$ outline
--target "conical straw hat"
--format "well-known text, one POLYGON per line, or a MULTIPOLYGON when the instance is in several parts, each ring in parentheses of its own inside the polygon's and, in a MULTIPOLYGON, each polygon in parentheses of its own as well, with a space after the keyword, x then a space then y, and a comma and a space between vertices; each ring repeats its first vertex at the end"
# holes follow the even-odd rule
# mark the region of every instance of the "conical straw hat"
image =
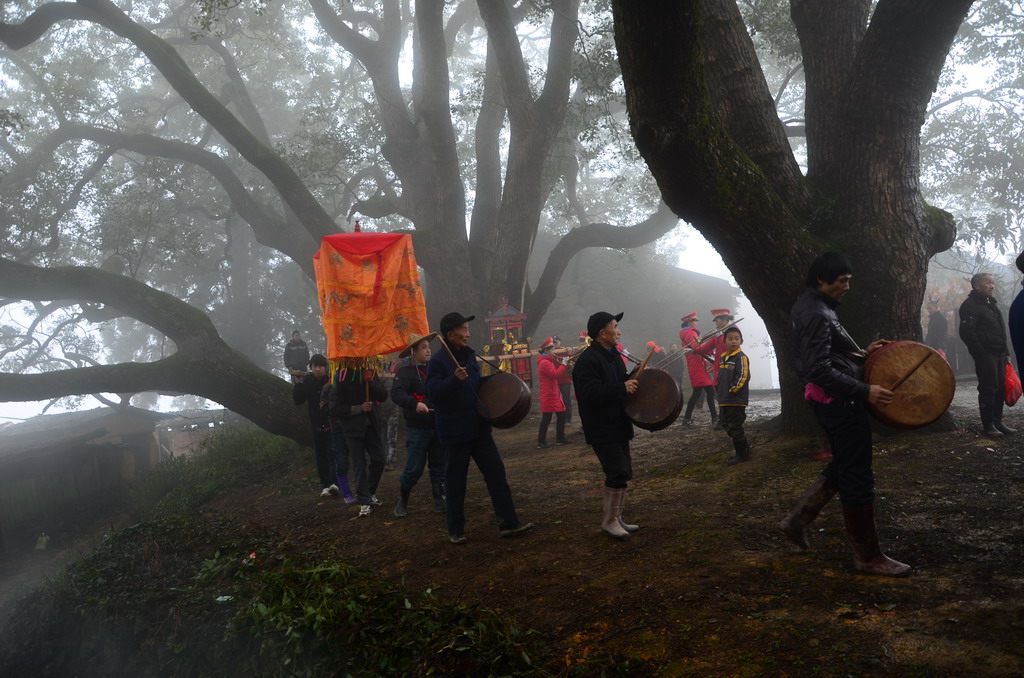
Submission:
POLYGON ((415 333, 409 333, 409 339, 407 347, 399 354, 399 358, 404 358, 410 355, 415 345, 424 340, 431 341, 438 337, 438 332, 433 332, 426 335, 422 335, 415 333))

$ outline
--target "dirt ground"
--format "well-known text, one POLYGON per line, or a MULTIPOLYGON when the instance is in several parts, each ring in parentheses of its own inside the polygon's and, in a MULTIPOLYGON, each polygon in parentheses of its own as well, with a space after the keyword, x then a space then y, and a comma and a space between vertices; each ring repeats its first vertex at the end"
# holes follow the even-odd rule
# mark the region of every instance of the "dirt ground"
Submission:
POLYGON ((773 413, 772 396, 762 396, 751 410, 752 462, 726 467, 731 445, 723 432, 711 430, 705 409, 695 429, 676 425, 656 433, 639 432, 633 444, 634 476, 624 517, 644 528, 623 543, 611 540, 599 530, 602 476, 595 457, 577 432, 569 445, 536 450, 536 415, 509 431, 495 431, 520 516, 537 527, 516 539, 500 539, 482 480, 473 467, 467 497, 467 546, 449 544, 442 516, 431 511, 428 485, 415 488, 407 519, 393 517, 399 468, 386 472, 378 494, 385 502, 370 517, 358 518, 356 506, 319 498, 312 477, 270 479, 255 491, 224 497, 209 509, 244 531, 273 535, 286 548, 314 552, 319 544, 342 544, 349 558, 412 590, 433 589, 441 596, 496 609, 543 634, 564 651, 566 663, 583 663, 598 646, 644 660, 651 676, 1024 676, 1024 471, 1024 415, 1010 410, 1006 422, 1023 433, 995 441, 978 436, 972 383, 961 383, 952 411, 963 427, 952 434, 904 434, 875 440, 878 527, 885 551, 915 568, 910 578, 893 579, 854 574, 837 500, 828 506, 814 525, 814 551, 800 554, 776 529, 776 525, 825 464, 812 460, 813 442, 782 439, 758 425, 773 413))
MULTIPOLYGON (((812 442, 780 439, 751 424, 754 460, 730 468, 723 464, 732 451, 727 436, 711 429, 705 411, 697 429, 676 425, 656 433, 639 432, 633 446, 634 472, 625 517, 644 528, 625 542, 612 541, 599 530, 602 477, 595 457, 577 433, 571 445, 536 450, 536 416, 496 436, 521 518, 537 528, 517 539, 499 539, 482 478, 471 468, 465 547, 448 544, 443 517, 431 512, 428 486, 414 490, 408 518, 393 517, 399 469, 385 473, 379 493, 385 504, 363 519, 341 501, 316 499, 313 484, 306 496, 283 496, 272 489, 243 507, 228 501, 222 508, 252 527, 271 527, 296 548, 307 549, 323 541, 342 540, 351 558, 412 589, 432 588, 448 597, 501 610, 563 645, 568 662, 577 662, 600 645, 646 658, 657 675, 1024 675, 1024 514, 1024 433, 995 442, 977 435, 973 383, 961 384, 953 412, 965 428, 951 434, 908 434, 875 440, 878 523, 884 549, 915 568, 909 579, 890 579, 854 574, 837 500, 815 522, 815 550, 803 555, 781 537, 775 526, 824 465, 812 459, 812 442)), ((774 413, 769 395, 751 409, 763 419, 774 413)), ((1024 428, 1024 417, 1010 410, 1006 422, 1024 428)))

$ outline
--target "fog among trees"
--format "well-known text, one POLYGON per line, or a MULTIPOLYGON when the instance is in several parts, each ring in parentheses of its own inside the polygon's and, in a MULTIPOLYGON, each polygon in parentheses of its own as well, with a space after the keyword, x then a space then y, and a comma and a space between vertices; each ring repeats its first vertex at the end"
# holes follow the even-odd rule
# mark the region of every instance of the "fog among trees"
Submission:
MULTIPOLYGON (((1022 6, 1019 2, 955 0, 859 0, 837 7, 808 0, 706 0, 700 3, 556 0, 533 2, 419 0, 171 3, 84 1, 5 3, 0 28, 0 230, 0 401, 34 400, 95 394, 173 393, 209 398, 275 432, 303 439, 303 412, 290 406, 289 384, 271 373, 290 329, 318 331, 311 257, 323 235, 350 230, 355 218, 372 230, 412 232, 432 321, 451 308, 487 312, 502 298, 527 312, 532 330, 542 321, 568 263, 584 248, 639 249, 637 257, 675 258, 661 238, 685 219, 714 245, 766 324, 777 348, 787 421, 799 427, 788 337, 788 310, 814 253, 833 248, 851 255, 857 274, 846 321, 859 337, 918 338, 928 260, 939 251, 1020 247, 1022 6), (532 286, 527 267, 540 230, 560 238, 532 286)), ((670 295, 652 300, 675 314, 670 295)))

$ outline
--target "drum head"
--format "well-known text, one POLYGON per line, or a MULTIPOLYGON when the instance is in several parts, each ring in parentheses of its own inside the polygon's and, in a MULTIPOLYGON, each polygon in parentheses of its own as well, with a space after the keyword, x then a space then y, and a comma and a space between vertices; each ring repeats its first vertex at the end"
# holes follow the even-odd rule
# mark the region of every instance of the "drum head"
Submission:
POLYGON ((648 367, 638 376, 638 390, 633 394, 627 395, 624 403, 626 414, 634 425, 649 431, 661 430, 672 424, 678 416, 682 407, 681 393, 674 377, 664 370, 648 367))
POLYGON ((955 390, 955 377, 951 368, 944 358, 931 348, 921 343, 909 341, 900 341, 886 345, 872 353, 865 362, 864 371, 865 382, 892 390, 895 384, 893 401, 886 406, 868 405, 870 412, 884 423, 895 428, 913 429, 929 425, 938 419, 948 408, 952 401, 955 390))
POLYGON ((496 428, 511 428, 520 423, 528 414, 531 406, 531 390, 522 379, 510 373, 500 372, 487 378, 483 383, 478 394, 476 409, 478 414, 496 428))

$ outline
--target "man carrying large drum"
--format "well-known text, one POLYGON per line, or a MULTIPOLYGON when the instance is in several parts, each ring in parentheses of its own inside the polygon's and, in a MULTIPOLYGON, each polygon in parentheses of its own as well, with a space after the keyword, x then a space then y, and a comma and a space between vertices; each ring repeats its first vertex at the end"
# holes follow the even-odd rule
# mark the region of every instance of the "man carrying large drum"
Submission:
POLYGON ((615 315, 601 311, 590 316, 587 326, 588 334, 593 340, 576 361, 573 377, 579 415, 586 442, 592 446, 600 462, 605 475, 602 529, 610 536, 621 539, 638 530, 640 526, 624 523, 622 516, 625 495, 632 472, 629 442, 633 437, 633 426, 625 411, 624 402, 627 395, 637 392, 638 381, 628 378, 622 359, 616 348, 620 338, 618 323, 623 317, 622 313, 615 315))
POLYGON ((499 535, 503 537, 516 536, 532 528, 534 524, 521 522, 516 513, 503 462, 493 439, 490 424, 478 414, 476 407, 483 378, 473 349, 469 346, 470 332, 469 323, 475 318, 454 312, 445 315, 440 322, 440 333, 444 350, 433 354, 428 363, 426 385, 427 399, 434 404, 437 436, 447 453, 446 480, 446 503, 449 538, 452 543, 461 545, 469 541, 464 534, 465 520, 464 507, 469 463, 472 458, 481 471, 498 521, 499 535))
POLYGON ((804 550, 809 548, 806 528, 836 493, 840 495, 847 535, 853 547, 855 568, 861 572, 889 576, 905 576, 912 567, 887 557, 880 551, 874 517, 874 484, 872 468, 872 435, 866 405, 885 405, 892 401, 895 393, 879 385, 865 383, 862 370, 866 356, 891 342, 879 339, 862 351, 840 324, 835 310, 849 289, 853 269, 845 257, 831 252, 820 255, 811 266, 806 279, 807 288, 792 307, 791 320, 797 343, 796 369, 805 387, 805 398, 813 403, 817 421, 824 430, 832 448, 833 458, 820 477, 813 482, 780 527, 787 537, 804 550))

